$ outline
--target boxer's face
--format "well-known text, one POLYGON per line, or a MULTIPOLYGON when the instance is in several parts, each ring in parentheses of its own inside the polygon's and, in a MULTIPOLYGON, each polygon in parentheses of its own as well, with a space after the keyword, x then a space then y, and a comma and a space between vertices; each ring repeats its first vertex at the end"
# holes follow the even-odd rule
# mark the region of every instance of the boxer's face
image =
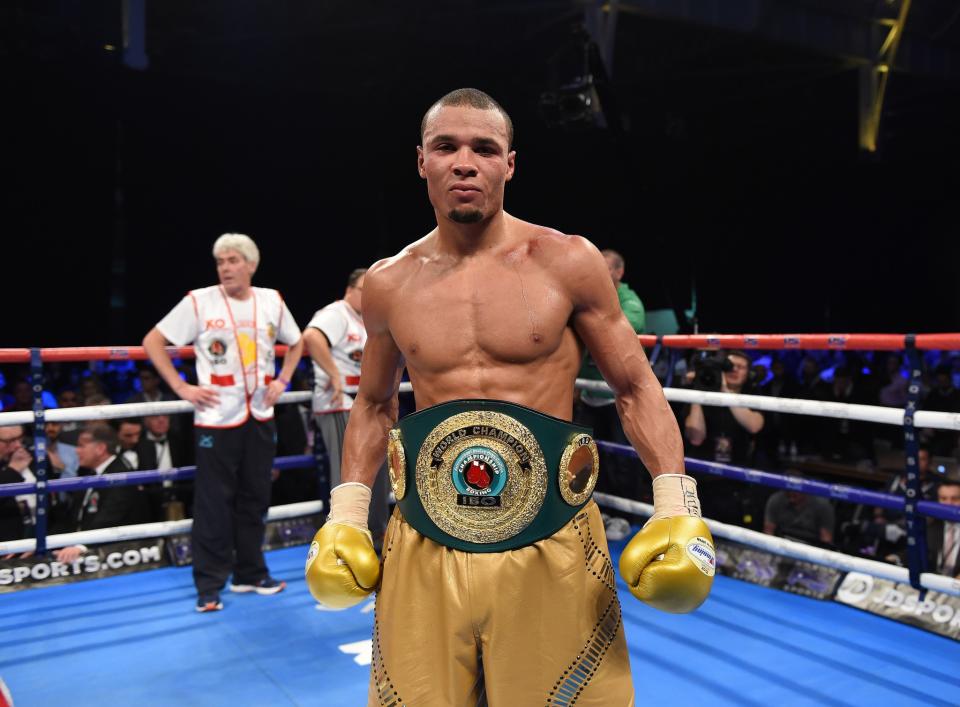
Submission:
POLYGON ((509 150, 507 126, 502 114, 494 109, 485 110, 462 106, 440 106, 428 118, 423 138, 424 145, 418 148, 418 172, 427 182, 429 199, 438 214, 458 223, 475 223, 491 217, 503 208, 504 183, 513 177, 515 152, 509 150))

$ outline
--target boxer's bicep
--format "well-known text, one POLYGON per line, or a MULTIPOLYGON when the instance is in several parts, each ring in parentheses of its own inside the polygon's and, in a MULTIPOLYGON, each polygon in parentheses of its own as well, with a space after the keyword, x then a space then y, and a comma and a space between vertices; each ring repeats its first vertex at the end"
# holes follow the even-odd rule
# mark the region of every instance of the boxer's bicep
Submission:
POLYGON ((602 256, 591 246, 581 249, 580 271, 585 277, 570 279, 576 286, 571 292, 574 304, 573 325, 616 397, 616 405, 626 434, 648 468, 653 473, 683 471, 683 448, 678 425, 635 332, 622 311, 602 256))

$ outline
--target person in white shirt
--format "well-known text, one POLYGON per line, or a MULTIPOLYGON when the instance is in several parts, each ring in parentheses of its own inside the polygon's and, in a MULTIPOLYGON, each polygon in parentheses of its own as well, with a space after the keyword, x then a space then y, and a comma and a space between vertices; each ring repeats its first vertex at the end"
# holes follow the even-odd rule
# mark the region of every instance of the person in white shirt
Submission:
MULTIPOLYGON (((153 415, 143 418, 144 432, 136 449, 140 470, 167 470, 188 465, 193 463, 191 448, 181 433, 173 427, 170 415, 153 415)), ((192 482, 187 480, 175 481, 167 479, 160 484, 153 484, 148 487, 155 519, 161 520, 180 520, 185 518, 192 493, 192 482)))
MULTIPOLYGON (((355 390, 360 380, 362 354, 368 336, 361 317, 363 280, 367 269, 355 269, 349 275, 343 299, 335 301, 316 312, 306 327, 303 337, 307 350, 313 362, 314 378, 313 412, 317 427, 322 437, 329 461, 329 485, 324 492, 340 484, 341 455, 344 433, 353 403, 353 395, 344 391, 348 386, 355 390)), ((383 464, 374 487, 368 522, 375 546, 379 548, 389 519, 388 494, 388 478, 383 464)))
POLYGON ((272 463, 277 439, 272 407, 285 390, 302 354, 301 333, 279 292, 250 284, 259 263, 259 249, 250 237, 242 234, 223 234, 212 246, 220 284, 191 291, 144 338, 143 345, 156 369, 177 396, 194 404, 197 450, 192 543, 194 581, 198 592, 197 610, 202 612, 223 609, 220 593, 232 573, 231 592, 273 594, 282 590, 286 584, 270 577, 261 548, 270 496, 272 463), (179 346, 195 344, 198 385, 191 385, 181 379, 164 347, 169 343, 179 346), (274 348, 277 342, 290 345, 277 376, 274 348))

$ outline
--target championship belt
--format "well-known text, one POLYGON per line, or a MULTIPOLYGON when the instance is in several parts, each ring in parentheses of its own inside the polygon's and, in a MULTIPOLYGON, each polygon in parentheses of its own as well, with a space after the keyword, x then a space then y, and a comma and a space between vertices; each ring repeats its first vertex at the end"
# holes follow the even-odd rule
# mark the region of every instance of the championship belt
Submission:
POLYGON ((390 480, 400 510, 407 522, 421 534, 442 545, 469 552, 499 552, 522 547, 552 535, 570 521, 591 497, 599 471, 598 451, 590 430, 516 404, 491 400, 459 400, 440 404, 404 417, 389 434, 387 457, 390 480))

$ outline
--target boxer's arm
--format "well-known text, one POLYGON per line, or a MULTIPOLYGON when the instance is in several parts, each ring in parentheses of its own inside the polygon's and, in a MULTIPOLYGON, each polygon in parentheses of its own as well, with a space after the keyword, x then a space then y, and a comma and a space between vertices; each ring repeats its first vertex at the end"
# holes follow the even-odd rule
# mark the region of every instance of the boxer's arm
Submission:
POLYGON ((616 406, 626 435, 654 477, 663 473, 684 474, 683 445, 678 425, 636 334, 621 310, 618 298, 602 256, 592 244, 579 237, 573 237, 570 245, 574 256, 568 260, 569 273, 568 286, 574 307, 573 324, 615 395, 616 406))
POLYGON ((390 333, 388 323, 389 287, 375 265, 364 278, 363 317, 368 336, 363 355, 360 387, 352 408, 345 434, 341 467, 341 484, 331 491, 330 511, 326 523, 315 536, 308 554, 305 572, 307 585, 315 599, 326 607, 336 609, 352 606, 364 600, 377 586, 380 576, 379 563, 367 525, 372 486, 386 455, 387 433, 396 421, 398 412, 397 394, 402 363, 402 357, 390 333))
POLYGON ((653 477, 654 515, 622 551, 619 563, 621 575, 633 595, 655 608, 674 613, 691 612, 704 601, 709 593, 715 569, 715 554, 709 529, 701 519, 695 481, 684 474, 683 446, 678 425, 635 333, 622 312, 603 258, 590 243, 578 238, 573 240, 574 257, 569 259, 577 273, 569 273, 574 308, 573 323, 614 393, 617 408, 625 432, 653 477))
POLYGON ((344 441, 341 469, 342 482, 357 482, 372 487, 386 454, 388 432, 396 422, 398 414, 398 389, 403 366, 403 357, 389 329, 389 308, 391 293, 395 292, 377 264, 365 275, 363 297, 363 318, 368 337, 363 353, 361 378, 358 392, 351 410, 344 441))

